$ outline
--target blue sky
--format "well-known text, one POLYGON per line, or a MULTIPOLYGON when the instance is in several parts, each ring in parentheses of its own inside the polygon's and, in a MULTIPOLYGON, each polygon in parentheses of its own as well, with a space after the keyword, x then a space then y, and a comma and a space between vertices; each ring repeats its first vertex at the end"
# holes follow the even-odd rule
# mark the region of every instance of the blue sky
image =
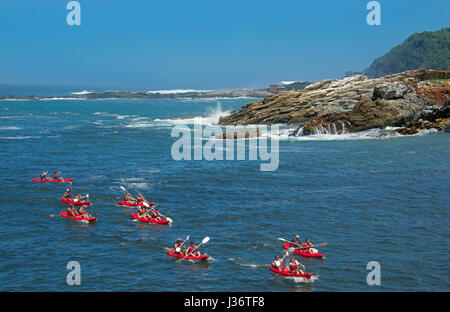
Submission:
POLYGON ((382 55, 415 32, 449 27, 450 1, 446 0, 381 0, 381 26, 369 26, 366 22, 368 0, 314 0, 282 0, 276 1, 254 0, 81 0, 81 26, 68 26, 66 22, 66 0, 1 0, 0 5, 0 83, 14 84, 65 85, 75 86, 153 90, 178 88, 219 89, 246 87, 264 87, 270 83, 286 80, 316 80, 341 77, 346 70, 360 70, 368 67, 373 59, 382 55))

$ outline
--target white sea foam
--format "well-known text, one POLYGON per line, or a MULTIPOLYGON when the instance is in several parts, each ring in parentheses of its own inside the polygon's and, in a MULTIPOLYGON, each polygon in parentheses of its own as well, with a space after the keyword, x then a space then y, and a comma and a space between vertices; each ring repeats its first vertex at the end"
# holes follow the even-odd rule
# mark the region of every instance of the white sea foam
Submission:
POLYGON ((39 99, 42 100, 50 101, 55 100, 86 100, 82 98, 78 98, 62 97, 47 97, 45 98, 39 99))
POLYGON ((120 120, 130 118, 136 118, 140 116, 132 115, 123 115, 111 113, 103 112, 95 112, 92 114, 97 115, 107 117, 115 118, 120 120))
POLYGON ((206 102, 221 101, 225 101, 241 99, 252 100, 257 100, 262 98, 244 96, 240 96, 238 97, 203 97, 205 98, 192 97, 180 98, 181 101, 202 101, 206 102))
POLYGON ((175 94, 190 93, 197 92, 195 93, 208 92, 212 90, 204 90, 186 89, 174 89, 172 90, 155 90, 147 91, 148 94, 175 94))
POLYGON ((167 125, 181 124, 188 125, 194 124, 213 125, 217 125, 221 117, 229 116, 230 111, 223 111, 221 104, 217 102, 217 106, 214 108, 210 108, 208 113, 203 116, 197 116, 184 118, 168 119, 156 119, 153 121, 158 122, 162 125, 166 124, 167 125))
POLYGON ((12 126, 10 127, 0 127, 0 130, 20 130, 23 128, 17 127, 12 126))
POLYGON ((387 138, 400 137, 401 135, 392 131, 397 129, 393 127, 389 127, 384 129, 372 129, 365 131, 353 133, 333 134, 335 133, 324 133, 311 135, 299 136, 290 136, 290 134, 294 132, 297 128, 290 128, 280 129, 280 134, 279 139, 282 140, 312 141, 327 141, 350 140, 375 139, 383 139, 387 138))
POLYGON ((93 93, 95 92, 91 91, 83 90, 84 91, 76 92, 71 92, 71 94, 78 95, 84 95, 93 93))
POLYGON ((19 136, 15 137, 0 137, 0 139, 7 140, 18 140, 33 139, 33 138, 36 139, 41 137, 39 136, 19 136))
POLYGON ((291 279, 296 283, 312 283, 316 281, 319 277, 319 275, 312 275, 310 279, 308 279, 300 277, 296 277, 290 276, 292 277, 287 277, 285 278, 291 279))
POLYGON ((131 123, 125 126, 127 128, 147 128, 154 127, 155 125, 155 123, 151 122, 133 122, 135 123, 131 123))

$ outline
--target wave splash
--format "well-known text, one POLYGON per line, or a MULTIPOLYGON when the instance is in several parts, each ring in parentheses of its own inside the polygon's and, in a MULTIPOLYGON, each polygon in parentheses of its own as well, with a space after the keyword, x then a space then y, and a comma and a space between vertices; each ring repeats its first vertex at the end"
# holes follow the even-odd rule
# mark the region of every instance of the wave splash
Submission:
POLYGON ((229 115, 232 111, 224 111, 220 102, 218 102, 215 108, 210 108, 207 113, 202 116, 179 117, 167 119, 156 119, 153 121, 161 123, 161 125, 167 125, 182 124, 187 125, 191 124, 192 125, 196 124, 209 125, 217 125, 221 117, 225 117, 229 115))

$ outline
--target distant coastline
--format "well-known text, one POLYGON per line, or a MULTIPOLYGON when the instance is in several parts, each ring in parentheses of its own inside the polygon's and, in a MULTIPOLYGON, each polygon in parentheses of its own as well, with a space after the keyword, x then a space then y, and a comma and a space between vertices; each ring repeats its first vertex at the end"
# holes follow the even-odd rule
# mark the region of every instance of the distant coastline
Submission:
POLYGON ((0 96, 0 100, 46 100, 69 99, 136 99, 177 98, 239 98, 243 97, 254 98, 263 98, 274 93, 272 93, 266 89, 238 89, 234 90, 209 90, 205 91, 195 90, 175 90, 172 92, 169 90, 142 92, 120 91, 91 92, 89 91, 73 92, 66 95, 17 95, 6 95, 0 96))

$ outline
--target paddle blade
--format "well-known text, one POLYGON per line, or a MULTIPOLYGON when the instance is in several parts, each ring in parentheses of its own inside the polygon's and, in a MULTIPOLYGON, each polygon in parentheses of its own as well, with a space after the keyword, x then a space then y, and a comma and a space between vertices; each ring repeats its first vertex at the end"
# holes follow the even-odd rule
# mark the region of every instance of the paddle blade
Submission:
POLYGON ((210 238, 208 236, 206 237, 202 240, 202 244, 207 244, 205 243, 209 242, 210 238))
POLYGON ((166 219, 170 222, 168 223, 172 223, 174 221, 172 219, 167 217, 166 219))
POLYGON ((276 239, 284 242, 288 242, 288 241, 282 238, 278 238, 276 239))
POLYGON ((149 204, 147 202, 143 202, 143 205, 148 208, 150 208, 149 204))
POLYGON ((127 192, 125 188, 122 186, 119 187, 124 191, 127 192))

